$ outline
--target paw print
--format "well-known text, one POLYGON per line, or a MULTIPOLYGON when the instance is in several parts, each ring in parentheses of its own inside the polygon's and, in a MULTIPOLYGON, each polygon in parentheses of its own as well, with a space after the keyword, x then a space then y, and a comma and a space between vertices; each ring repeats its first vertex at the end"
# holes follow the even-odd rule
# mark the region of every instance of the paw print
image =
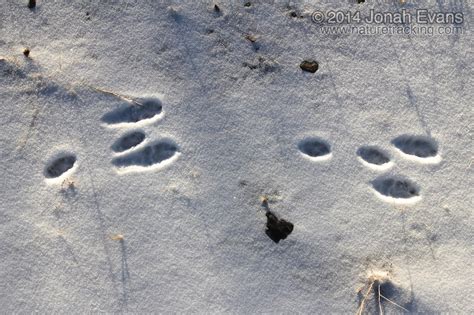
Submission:
POLYGON ((441 162, 441 157, 438 153, 438 146, 435 140, 429 137, 423 136, 406 135, 402 135, 392 140, 391 144, 392 143, 403 157, 420 163, 427 164, 435 164, 441 162))
MULTIPOLYGON (((372 185, 379 198, 387 202, 402 204, 412 204, 421 200, 421 188, 414 182, 407 178, 399 176, 386 176, 382 176, 372 181, 372 185)), ((402 135, 390 141, 402 158, 424 164, 431 164, 440 162, 441 158, 438 152, 438 146, 435 140, 429 137, 413 135, 402 135)))
POLYGON ((43 172, 44 177, 46 182, 50 184, 60 184, 64 182, 78 167, 77 158, 75 154, 71 152, 67 151, 63 151, 58 153, 53 156, 46 162, 46 166, 43 172))
MULTIPOLYGON (((396 176, 383 174, 371 182, 373 190, 378 197, 385 202, 401 204, 410 204, 418 202, 421 198, 421 187, 411 180, 405 177, 397 175, 396 176)), ((427 136, 407 135, 401 135, 390 142, 402 158, 424 164, 434 164, 441 162, 441 156, 439 155, 437 142, 433 139, 427 136)), ((395 164, 389 153, 380 147, 368 145, 360 147, 357 151, 357 158, 362 164, 371 169, 377 171, 386 171, 391 168, 395 164)), ((321 161, 330 159, 332 155, 330 144, 326 140, 319 138, 308 138, 303 140, 298 144, 298 148, 303 156, 312 161, 321 161)))
MULTIPOLYGON (((180 154, 178 146, 172 139, 163 139, 149 142, 144 131, 134 128, 145 126, 160 120, 163 116, 162 104, 160 100, 156 98, 127 99, 120 97, 128 101, 117 109, 105 114, 101 119, 105 126, 111 128, 118 128, 133 129, 126 132, 112 144, 111 148, 115 156, 112 160, 112 165, 114 165, 118 173, 134 172, 156 169, 160 169, 172 163, 178 158, 180 154)), ((77 157, 75 153, 68 151, 60 151, 47 160, 43 173, 46 182, 50 184, 61 184, 78 168, 77 157)))
POLYGON ((365 166, 374 170, 387 170, 395 164, 391 160, 390 155, 386 152, 378 147, 374 146, 364 146, 357 149, 357 154, 358 158, 365 166))
POLYGON ((178 146, 172 139, 162 139, 149 142, 145 132, 134 128, 146 126, 159 120, 163 117, 162 102, 156 98, 144 98, 140 99, 135 99, 115 110, 105 114, 101 119, 107 127, 114 128, 123 128, 132 129, 121 136, 110 146, 115 156, 111 162, 115 167, 119 174, 131 172, 136 172, 160 169, 171 164, 178 158, 180 154, 178 146))
POLYGON ((298 147, 299 150, 304 157, 312 161, 320 161, 329 160, 332 156, 331 147, 329 143, 325 140, 321 138, 315 137, 309 137, 311 138, 306 138, 299 142, 298 147))

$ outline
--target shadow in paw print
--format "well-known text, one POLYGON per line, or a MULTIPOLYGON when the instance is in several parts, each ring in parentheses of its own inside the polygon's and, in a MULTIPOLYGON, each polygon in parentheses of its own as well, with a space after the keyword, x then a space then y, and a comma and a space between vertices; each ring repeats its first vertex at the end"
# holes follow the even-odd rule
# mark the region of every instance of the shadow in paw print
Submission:
POLYGON ((141 131, 134 131, 132 132, 124 135, 115 142, 111 147, 111 149, 115 152, 122 152, 127 150, 138 145, 139 144, 145 139, 145 135, 146 134, 141 131))
POLYGON ((103 116, 101 120, 108 124, 131 123, 135 123, 145 119, 151 118, 161 113, 162 111, 162 104, 158 99, 150 98, 139 100, 138 103, 130 105, 130 104, 108 113, 103 116))
POLYGON ((381 150, 375 147, 369 146, 365 146, 360 148, 357 150, 357 155, 361 158, 366 162, 372 164, 378 165, 382 165, 390 162, 390 158, 389 158, 388 154, 387 154, 381 150))
POLYGON ((304 154, 310 157, 311 158, 321 158, 327 156, 331 153, 331 149, 329 143, 328 143, 324 140, 317 138, 309 138, 303 140, 299 142, 298 147, 299 150, 304 154))
POLYGON ((115 158, 112 162, 112 164, 118 167, 139 166, 145 167, 160 163, 173 157, 177 153, 178 149, 176 145, 171 142, 167 141, 162 141, 151 145, 149 145, 137 151, 122 157, 115 158))
POLYGON ((403 198, 405 199, 414 197, 419 196, 420 191, 419 186, 407 179, 391 177, 381 178, 377 179, 372 182, 374 189, 384 196, 395 198, 403 198))
POLYGON ((436 156, 438 152, 438 147, 435 141, 428 137, 422 136, 402 135, 392 140, 392 144, 397 148, 404 153, 409 155, 413 155, 422 158, 427 158, 436 156))
MULTIPOLYGON (((386 281, 374 281, 373 286, 373 299, 369 302, 366 305, 364 313, 371 314, 382 314, 391 311, 398 311, 400 314, 404 312, 414 312, 416 309, 413 292, 409 291, 394 284, 391 280, 386 281)), ((362 292, 359 295, 359 304, 364 298, 362 292)))
POLYGON ((65 154, 55 159, 45 168, 44 175, 47 178, 55 178, 60 176, 67 171, 73 167, 76 161, 76 157, 74 155, 70 154, 65 154))
MULTIPOLYGON (((383 297, 381 301, 385 306, 389 305, 391 306, 394 304, 388 304, 388 301, 394 301, 406 311, 413 311, 413 306, 414 302, 413 295, 407 292, 390 281, 379 283, 374 283, 377 288, 380 288, 380 296, 383 297)), ((377 289, 377 298, 379 293, 377 289)))

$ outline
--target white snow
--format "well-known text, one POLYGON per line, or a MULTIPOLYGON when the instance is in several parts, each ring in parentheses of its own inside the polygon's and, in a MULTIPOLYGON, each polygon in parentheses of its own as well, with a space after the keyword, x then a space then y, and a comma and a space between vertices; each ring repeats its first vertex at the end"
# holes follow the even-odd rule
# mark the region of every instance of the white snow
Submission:
MULTIPOLYGON (((394 12, 404 6, 397 1, 262 1, 251 1, 251 7, 244 7, 245 1, 216 1, 221 12, 213 10, 214 3, 199 1, 68 1, 38 0, 36 10, 27 9, 26 0, 0 2, 0 238, 0 308, 3 313, 212 313, 257 314, 262 313, 355 314, 374 276, 387 273, 395 289, 386 297, 413 313, 474 314, 473 265, 473 105, 471 2, 459 1, 406 1, 405 7, 411 10, 421 8, 436 12, 463 12, 463 35, 323 35, 311 21, 311 12, 335 10, 394 12), (101 120, 102 116, 130 103, 127 99, 157 97, 164 107, 159 115, 136 122, 108 125, 101 120), (402 153, 390 141, 401 135, 425 136, 439 144, 437 157, 422 158, 402 153), (278 217, 295 224, 291 235, 276 244, 265 233, 266 216, 260 197, 269 196, 269 207, 278 217), (390 154, 389 168, 367 167, 355 153, 361 146, 376 146, 390 154), (330 142, 330 153, 319 157, 304 157, 297 144, 310 136, 330 142), (110 146, 124 134, 138 129, 146 134, 145 142, 116 156, 110 146), (149 165, 130 165, 124 175, 112 162, 143 150, 153 143, 163 144, 141 160, 154 162, 149 165), (45 168, 64 151, 74 155, 76 163, 59 177, 45 179, 45 168), (304 59, 318 60, 319 70, 314 74, 302 71, 299 66, 304 59), (374 179, 395 179, 374 186, 374 179), (405 178, 419 187, 418 191, 401 179, 405 178), (246 34, 257 38, 254 44, 245 38, 246 34), (25 47, 31 51, 28 59, 22 54, 25 47), (292 10, 304 17, 290 17, 292 10), (123 242, 113 236, 123 234, 123 242), (414 195, 400 198, 397 193, 414 195)), ((365 311, 378 314, 379 307, 371 292, 365 311)), ((394 304, 382 302, 386 314, 405 312, 394 304)))
POLYGON ((412 155, 406 154, 400 150, 397 149, 398 153, 404 158, 408 160, 412 160, 423 164, 436 164, 440 162, 441 160, 442 159, 440 154, 430 157, 419 157, 415 155, 412 155))

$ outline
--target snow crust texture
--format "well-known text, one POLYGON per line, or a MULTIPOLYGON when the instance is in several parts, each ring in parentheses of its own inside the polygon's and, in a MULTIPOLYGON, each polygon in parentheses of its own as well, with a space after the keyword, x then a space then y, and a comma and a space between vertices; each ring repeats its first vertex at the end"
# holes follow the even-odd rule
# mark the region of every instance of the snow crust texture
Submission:
POLYGON ((468 1, 253 1, 36 1, 36 6, 28 9, 28 1, 0 1, 0 308, 3 313, 70 313, 331 314, 474 313, 473 270, 473 148, 472 4, 468 1), (464 33, 438 36, 334 34, 322 34, 313 11, 394 12, 403 9, 436 12, 462 12, 464 33))

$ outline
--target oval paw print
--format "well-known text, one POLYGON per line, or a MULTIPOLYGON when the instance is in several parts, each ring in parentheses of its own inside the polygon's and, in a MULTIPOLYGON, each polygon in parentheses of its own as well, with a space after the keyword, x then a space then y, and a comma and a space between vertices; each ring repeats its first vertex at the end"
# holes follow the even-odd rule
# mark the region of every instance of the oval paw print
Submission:
POLYGON ((322 139, 313 137, 309 138, 303 140, 299 142, 298 147, 303 156, 313 161, 318 161, 327 160, 332 157, 331 148, 330 144, 326 141, 322 139))
POLYGON ((73 172, 76 165, 76 161, 77 159, 75 155, 71 153, 60 153, 50 161, 47 165, 44 170, 44 175, 46 179, 51 182, 56 181, 61 182, 63 179, 65 177, 73 172))
POLYGON ((363 146, 357 150, 357 154, 361 162, 366 166, 373 169, 378 170, 385 170, 389 168, 393 165, 393 161, 392 163, 390 157, 386 152, 379 148, 372 146, 363 146))
POLYGON ((391 143, 396 147, 403 157, 409 159, 422 163, 437 163, 442 159, 438 153, 438 146, 435 140, 431 138, 425 136, 403 135, 392 140, 391 143))
POLYGON ((421 200, 420 189, 418 185, 408 179, 400 177, 381 177, 372 181, 372 185, 378 197, 387 202, 402 204, 414 203, 421 200))
POLYGON ((138 145, 144 141, 145 137, 145 133, 141 131, 134 131, 124 135, 115 142, 111 147, 111 148, 114 152, 119 153, 126 151, 138 145))
POLYGON ((124 173, 132 171, 145 171, 155 169, 160 169, 172 163, 180 154, 180 153, 176 144, 169 140, 161 140, 144 147, 124 156, 118 157, 112 160, 112 164, 117 167, 117 171, 120 173, 124 173))
MULTIPOLYGON (((115 152, 114 157, 111 162, 119 174, 134 172, 140 172, 161 169, 175 161, 181 153, 174 141, 165 139, 148 143, 147 137, 144 131, 138 130, 133 130, 124 134, 111 145, 111 150, 115 152)), ((163 115, 162 102, 156 98, 142 98, 130 99, 131 101, 125 106, 105 114, 101 120, 110 126, 115 126, 127 128, 134 128, 157 121, 163 115)))
POLYGON ((153 98, 144 98, 133 102, 132 104, 128 103, 121 107, 104 115, 101 120, 107 124, 111 126, 127 126, 132 124, 141 125, 151 123, 158 120, 162 115, 162 105, 160 100, 153 98))

